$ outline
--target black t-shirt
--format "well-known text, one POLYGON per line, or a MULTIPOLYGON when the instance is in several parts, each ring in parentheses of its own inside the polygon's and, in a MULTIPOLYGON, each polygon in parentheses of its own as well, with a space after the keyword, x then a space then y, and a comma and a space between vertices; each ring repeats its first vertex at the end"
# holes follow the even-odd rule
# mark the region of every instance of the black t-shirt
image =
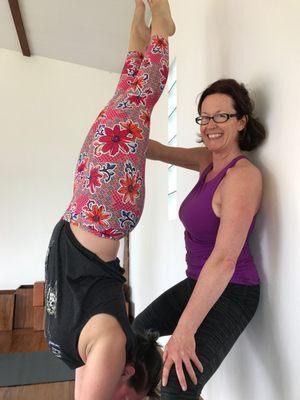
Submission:
POLYGON ((46 259, 45 294, 46 319, 45 326, 45 335, 50 349, 54 355, 62 359, 72 369, 85 365, 78 352, 78 341, 80 333, 87 321, 94 315, 104 313, 114 316, 120 324, 127 338, 126 349, 127 359, 130 359, 134 349, 135 338, 128 319, 126 311, 123 287, 125 282, 124 269, 120 267, 119 259, 109 262, 105 262, 80 244, 72 232, 68 222, 61 220, 54 229, 50 242, 46 259))

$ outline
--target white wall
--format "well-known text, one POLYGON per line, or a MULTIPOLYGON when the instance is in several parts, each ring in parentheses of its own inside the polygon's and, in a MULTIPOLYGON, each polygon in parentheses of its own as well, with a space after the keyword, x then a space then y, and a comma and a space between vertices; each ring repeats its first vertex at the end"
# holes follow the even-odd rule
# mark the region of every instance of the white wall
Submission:
MULTIPOLYGON (((197 129, 193 121, 196 111, 196 95, 211 82, 222 77, 232 77, 245 83, 250 89, 256 104, 256 111, 268 130, 268 139, 261 149, 250 156, 263 172, 265 189, 263 204, 252 242, 253 252, 262 280, 262 293, 259 309, 255 317, 230 354, 207 386, 204 394, 205 400, 261 400, 296 400, 300 398, 298 379, 299 356, 300 302, 299 290, 300 274, 299 261, 300 255, 299 244, 300 226, 299 185, 300 159, 298 155, 300 143, 299 124, 300 88, 300 0, 251 0, 190 0, 186 2, 171 0, 174 17, 177 24, 177 33, 172 42, 172 58, 176 55, 178 70, 178 125, 179 145, 190 147, 195 145, 195 133, 197 129)), ((179 221, 169 222, 167 218, 167 166, 150 161, 147 170, 147 194, 145 208, 141 222, 132 235, 132 282, 136 312, 140 311, 163 290, 182 279, 185 272, 183 230, 179 221)), ((167 139, 167 104, 165 96, 156 108, 152 125, 152 137, 165 143, 167 139)), ((197 181, 197 173, 180 170, 178 178, 179 194, 181 201, 197 181)))
MULTIPOLYGON (((193 121, 196 111, 196 96, 209 83, 223 76, 229 76, 245 83, 251 88, 258 114, 268 129, 269 137, 264 146, 252 156, 264 173, 265 192, 263 206, 256 227, 253 249, 263 282, 261 302, 256 316, 231 353, 206 388, 205 400, 280 400, 298 400, 300 392, 297 381, 300 352, 298 337, 300 302, 298 290, 300 276, 298 239, 300 235, 300 221, 298 176, 300 163, 297 153, 300 144, 299 127, 299 68, 300 0, 201 0, 171 0, 178 31, 172 42, 172 59, 176 54, 178 67, 178 88, 179 146, 195 146, 196 129, 193 121)), ((1 141, 0 174, 1 178, 0 199, 1 220, 0 231, 0 289, 14 288, 43 278, 44 256, 53 226, 64 211, 71 197, 74 168, 81 144, 90 125, 100 109, 111 96, 118 76, 94 69, 38 57, 27 59, 17 53, 0 49, 0 133, 1 141)), ((141 311, 156 295, 185 277, 183 229, 178 220, 167 222, 167 168, 159 163, 149 162, 147 170, 147 191, 145 209, 140 223, 131 238, 132 282, 136 312, 141 311)), ((152 138, 166 142, 167 135, 167 104, 165 94, 153 114, 152 138)), ((180 170, 178 178, 179 197, 181 201, 197 181, 197 173, 180 170)))
POLYGON ((83 140, 96 116, 112 95, 119 75, 99 70, 40 57, 26 58, 16 52, 0 49, 0 131, 1 143, 0 174, 1 178, 0 197, 1 222, 0 229, 0 289, 14 289, 21 284, 30 284, 44 277, 44 260, 49 239, 54 226, 65 210, 72 196, 73 176, 77 160, 83 140))

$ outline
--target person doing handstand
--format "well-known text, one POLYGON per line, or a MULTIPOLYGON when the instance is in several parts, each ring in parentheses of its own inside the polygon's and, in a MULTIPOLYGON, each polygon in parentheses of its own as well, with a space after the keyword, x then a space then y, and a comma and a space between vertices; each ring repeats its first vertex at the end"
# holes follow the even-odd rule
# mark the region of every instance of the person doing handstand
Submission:
POLYGON ((106 107, 101 111, 85 139, 76 168, 73 197, 68 208, 54 229, 50 242, 46 262, 46 316, 45 335, 51 351, 71 368, 76 369, 75 400, 138 400, 153 394, 159 381, 162 363, 161 355, 152 332, 143 336, 134 334, 127 318, 123 289, 125 279, 117 257, 119 241, 137 225, 142 213, 145 187, 144 180, 146 153, 148 145, 151 113, 162 93, 167 80, 169 66, 168 51, 168 37, 174 33, 175 28, 167 0, 148 0, 152 14, 152 25, 150 30, 145 24, 145 5, 143 0, 135 0, 136 7, 132 25, 129 50, 115 94, 106 107))

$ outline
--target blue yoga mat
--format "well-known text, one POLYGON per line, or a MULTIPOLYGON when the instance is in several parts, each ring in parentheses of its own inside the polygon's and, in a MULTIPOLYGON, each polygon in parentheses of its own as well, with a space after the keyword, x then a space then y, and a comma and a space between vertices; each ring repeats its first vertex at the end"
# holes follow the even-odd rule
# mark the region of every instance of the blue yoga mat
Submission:
POLYGON ((16 353, 0 354, 0 387, 18 386, 65 381, 75 380, 75 371, 69 368, 60 360, 51 353, 47 351, 48 352, 38 352, 16 353))

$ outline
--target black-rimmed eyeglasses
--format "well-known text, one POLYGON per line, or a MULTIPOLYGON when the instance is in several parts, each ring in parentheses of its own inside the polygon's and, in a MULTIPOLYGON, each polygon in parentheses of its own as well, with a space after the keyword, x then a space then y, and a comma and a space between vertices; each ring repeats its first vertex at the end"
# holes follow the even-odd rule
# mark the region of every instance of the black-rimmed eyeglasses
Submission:
POLYGON ((212 116, 203 115, 195 118, 195 122, 200 125, 206 125, 210 122, 211 118, 215 123, 223 123, 233 117, 237 117, 238 115, 237 113, 233 114, 223 113, 219 113, 212 116))

